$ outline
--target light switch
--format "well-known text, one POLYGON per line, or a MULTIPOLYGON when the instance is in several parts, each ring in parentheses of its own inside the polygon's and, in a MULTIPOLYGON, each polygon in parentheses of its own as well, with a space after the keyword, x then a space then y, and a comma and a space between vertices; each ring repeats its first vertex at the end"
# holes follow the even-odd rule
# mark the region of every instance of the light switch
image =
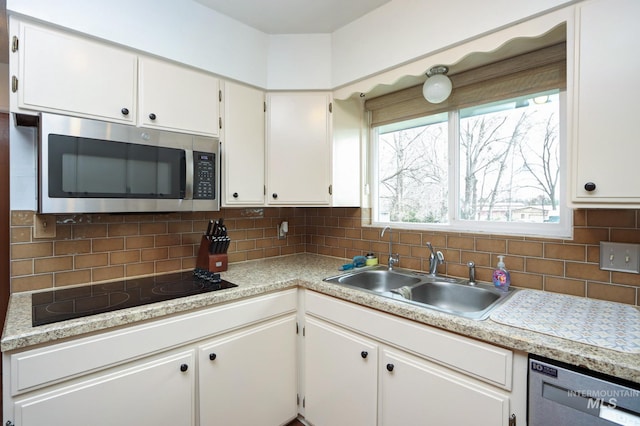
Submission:
POLYGON ((614 271, 640 274, 640 244, 600 242, 600 269, 614 271))

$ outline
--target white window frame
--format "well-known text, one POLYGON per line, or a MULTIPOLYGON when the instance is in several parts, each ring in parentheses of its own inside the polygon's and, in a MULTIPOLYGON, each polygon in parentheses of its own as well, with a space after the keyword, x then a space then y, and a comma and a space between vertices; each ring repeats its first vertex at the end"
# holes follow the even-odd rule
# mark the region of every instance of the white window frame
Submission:
POLYGON ((560 163, 560 187, 559 191, 561 195, 559 208, 560 222, 556 223, 536 223, 475 221, 461 220, 457 217, 459 209, 460 191, 460 162, 458 136, 458 110, 450 112, 448 126, 449 141, 448 190, 449 215, 447 224, 396 222, 386 222, 377 220, 379 212, 377 175, 378 165, 378 137, 376 128, 370 129, 370 136, 371 146, 369 158, 369 172, 370 202, 372 217, 372 226, 377 227, 391 226, 402 229, 485 234, 492 234, 539 237, 561 239, 571 239, 573 232, 573 214, 567 203, 569 195, 567 191, 569 175, 568 170, 567 109, 567 90, 561 90, 559 94, 559 138, 561 154, 560 163))

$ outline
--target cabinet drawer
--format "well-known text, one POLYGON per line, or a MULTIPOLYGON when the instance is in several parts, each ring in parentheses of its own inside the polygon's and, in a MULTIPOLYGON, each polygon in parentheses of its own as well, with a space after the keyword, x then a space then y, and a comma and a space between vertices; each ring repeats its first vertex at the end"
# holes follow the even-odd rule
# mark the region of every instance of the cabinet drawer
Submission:
POLYGON ((297 289, 291 289, 286 291, 241 301, 148 323, 143 325, 129 327, 71 341, 8 355, 11 374, 11 394, 15 395, 31 389, 104 368, 183 344, 195 341, 240 327, 297 310, 297 289))
POLYGON ((344 301, 308 291, 305 294, 305 305, 306 313, 323 318, 403 349, 440 364, 454 369, 504 389, 511 390, 512 382, 513 355, 512 351, 407 320, 394 317, 390 315, 344 301))

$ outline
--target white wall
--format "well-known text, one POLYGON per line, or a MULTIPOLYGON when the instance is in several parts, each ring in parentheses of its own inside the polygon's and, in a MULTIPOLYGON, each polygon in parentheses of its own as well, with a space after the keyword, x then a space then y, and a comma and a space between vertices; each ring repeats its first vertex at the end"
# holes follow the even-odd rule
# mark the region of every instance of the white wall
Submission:
POLYGON ((331 89, 416 59, 482 34, 576 0, 486 0, 482 2, 470 0, 449 0, 436 3, 425 0, 393 0, 359 19, 330 34, 294 35, 267 35, 190 0, 56 0, 6 0, 8 10, 117 43, 204 69, 219 75, 271 90, 331 89))
POLYGON ((333 87, 331 80, 331 34, 310 34, 308 35, 275 35, 270 37, 270 45, 268 59, 268 76, 267 87, 271 90, 287 90, 299 88, 314 90, 327 90, 333 87))
POLYGON ((332 69, 332 84, 334 88, 416 59, 509 25, 562 5, 570 3, 576 0, 486 0, 482 1, 464 0, 431 1, 423 0, 392 0, 374 11, 334 32, 332 47, 333 64, 332 69))

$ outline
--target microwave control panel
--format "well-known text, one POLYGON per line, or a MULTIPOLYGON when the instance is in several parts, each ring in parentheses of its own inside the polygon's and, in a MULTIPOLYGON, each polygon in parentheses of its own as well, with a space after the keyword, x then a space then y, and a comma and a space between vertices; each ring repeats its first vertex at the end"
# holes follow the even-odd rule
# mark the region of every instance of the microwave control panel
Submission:
POLYGON ((215 153, 195 152, 193 152, 194 160, 194 186, 193 199, 215 199, 216 196, 215 191, 215 153))

